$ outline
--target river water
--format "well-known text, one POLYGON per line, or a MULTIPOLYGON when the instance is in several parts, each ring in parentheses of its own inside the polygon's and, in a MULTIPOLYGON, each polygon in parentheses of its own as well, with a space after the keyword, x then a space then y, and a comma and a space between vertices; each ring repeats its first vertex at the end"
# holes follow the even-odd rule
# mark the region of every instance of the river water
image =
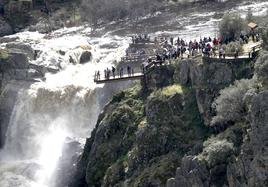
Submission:
POLYGON ((53 182, 51 180, 58 161, 62 153, 62 148, 66 137, 70 137, 82 143, 90 134, 96 123, 97 118, 103 107, 110 97, 119 90, 129 87, 131 82, 120 83, 113 85, 96 85, 93 81, 93 77, 96 70, 101 70, 112 66, 113 62, 123 56, 130 40, 129 36, 135 32, 146 32, 152 35, 160 35, 179 36, 188 40, 194 38, 217 35, 217 27, 221 16, 216 16, 227 11, 240 12, 244 17, 249 7, 257 15, 261 15, 267 13, 268 1, 261 1, 259 2, 243 2, 233 7, 217 8, 211 10, 205 9, 194 10, 184 14, 180 14, 175 12, 159 12, 155 16, 142 18, 136 26, 130 26, 125 23, 112 23, 101 29, 97 30, 99 36, 90 34, 91 30, 87 25, 71 28, 64 28, 53 32, 48 35, 41 34, 37 32, 22 32, 9 37, 18 37, 17 41, 30 44, 34 49, 42 51, 37 59, 31 62, 33 63, 50 67, 61 67, 61 71, 55 74, 46 73, 45 79, 31 85, 30 88, 21 89, 18 94, 18 98, 15 105, 10 119, 5 146, 0 152, 0 187, 52 187, 53 182), (93 59, 88 64, 69 64, 69 56, 76 60, 82 52, 78 47, 82 45, 88 45, 89 43, 92 48, 93 59), (59 53, 60 50, 66 53, 64 56, 59 53), (143 27, 144 23, 148 26, 143 27))

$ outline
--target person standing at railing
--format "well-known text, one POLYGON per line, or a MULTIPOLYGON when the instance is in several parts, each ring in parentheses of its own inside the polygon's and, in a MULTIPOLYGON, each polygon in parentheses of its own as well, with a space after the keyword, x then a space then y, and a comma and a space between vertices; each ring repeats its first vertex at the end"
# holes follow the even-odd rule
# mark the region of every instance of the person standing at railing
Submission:
POLYGON ((105 68, 104 73, 104 78, 107 79, 107 70, 105 68))
POLYGON ((170 41, 170 42, 173 47, 174 42, 174 38, 172 37, 171 36, 170 41))
POLYGON ((219 58, 222 58, 223 56, 223 51, 224 51, 222 47, 221 47, 219 51, 219 58))
POLYGON ((235 49, 235 56, 233 57, 238 58, 239 51, 237 47, 235 49))
POLYGON ((95 76, 95 80, 100 80, 100 71, 97 71, 95 76))
POLYGON ((113 78, 115 78, 115 69, 116 71, 115 67, 112 66, 112 70, 113 78))
POLYGON ((212 40, 210 36, 208 39, 209 42, 212 42, 212 40))
POLYGON ((190 59, 190 50, 189 49, 190 48, 186 49, 185 53, 188 59, 189 57, 190 59))
POLYGON ((131 75, 131 67, 129 66, 127 66, 127 69, 128 77, 132 76, 131 75))
POLYGON ((180 38, 178 36, 177 41, 177 45, 178 45, 182 44, 180 42, 180 38))
POLYGON ((111 72, 109 68, 107 68, 107 77, 108 81, 110 78, 110 74, 111 72))
POLYGON ((119 77, 121 77, 119 78, 123 77, 124 70, 122 66, 120 69, 119 77))
POLYGON ((260 34, 258 32, 256 35, 256 42, 259 42, 260 40, 260 34))
POLYGON ((226 54, 224 49, 223 49, 222 53, 223 55, 224 60, 226 58, 226 54))
POLYGON ((181 54, 181 46, 177 45, 177 58, 179 58, 181 54))
POLYGON ((213 40, 213 45, 216 46, 220 43, 219 42, 215 37, 213 40))
POLYGON ((95 71, 94 78, 94 80, 97 80, 97 71, 95 71))
POLYGON ((120 76, 120 68, 118 67, 116 68, 117 74, 118 79, 120 76))
POLYGON ((216 46, 213 46, 212 49, 213 56, 216 57, 216 48, 217 50, 216 46))
POLYGON ((144 61, 140 67, 142 73, 143 73, 144 75, 145 71, 144 61))

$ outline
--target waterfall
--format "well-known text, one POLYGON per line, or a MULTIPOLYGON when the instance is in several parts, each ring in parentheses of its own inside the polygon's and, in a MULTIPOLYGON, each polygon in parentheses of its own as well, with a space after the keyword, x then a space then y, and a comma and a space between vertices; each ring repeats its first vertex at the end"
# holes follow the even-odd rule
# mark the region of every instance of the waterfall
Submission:
POLYGON ((50 35, 54 36, 48 40, 45 35, 37 33, 32 35, 28 32, 18 34, 20 42, 28 42, 37 50, 41 51, 38 58, 33 63, 50 67, 57 66, 61 62, 61 68, 60 72, 54 74, 46 73, 44 81, 37 82, 31 85, 30 88, 23 88, 19 90, 16 102, 11 115, 7 132, 6 142, 4 147, 0 153, 0 187, 51 187, 53 181, 51 181, 57 162, 61 155, 64 142, 66 138, 73 138, 82 143, 90 134, 96 123, 98 115, 102 109, 103 105, 107 102, 112 95, 122 89, 130 86, 129 82, 116 84, 111 87, 102 85, 98 86, 93 82, 94 74, 96 70, 102 70, 113 65, 114 60, 118 60, 123 56, 128 45, 128 39, 123 37, 113 36, 108 35, 97 38, 91 38, 81 32, 72 34, 74 28, 58 30, 50 35), (70 56, 77 61, 83 50, 77 48, 81 45, 88 45, 89 40, 94 58, 86 64, 73 64, 68 61, 70 56), (60 50, 65 51, 64 55, 59 53, 60 50))
MULTIPOLYGON (((22 181, 26 178, 30 181, 32 180, 45 185, 49 180, 56 164, 57 160, 61 155, 61 148, 66 137, 76 137, 85 138, 93 128, 100 109, 98 105, 98 95, 90 90, 84 92, 84 95, 81 95, 82 88, 68 87, 61 91, 52 91, 42 88, 38 88, 35 94, 29 92, 29 90, 21 90, 18 94, 18 99, 13 110, 7 134, 6 144, 1 155, 1 161, 5 161, 1 163, 0 172, 4 167, 5 171, 1 172, 0 182, 0 186, 14 186, 13 180, 20 181, 24 185, 22 181), (12 172, 12 182, 9 185, 9 176, 12 172), (10 167, 10 162, 14 167, 6 168, 6 166, 10 167), (18 168, 25 171, 19 173, 18 168), (18 176, 13 175, 18 171, 18 176)), ((31 89, 34 89, 35 84, 31 89)))

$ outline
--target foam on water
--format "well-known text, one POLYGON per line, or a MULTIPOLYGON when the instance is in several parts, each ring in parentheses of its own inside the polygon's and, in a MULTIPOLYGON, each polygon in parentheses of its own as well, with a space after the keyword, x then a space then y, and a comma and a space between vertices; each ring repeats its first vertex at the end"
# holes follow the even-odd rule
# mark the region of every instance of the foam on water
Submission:
MULTIPOLYGON (((0 167, 0 186, 3 187, 25 186, 30 187, 49 186, 51 176, 61 155, 61 149, 66 137, 75 137, 84 138, 89 135, 95 124, 99 113, 101 109, 99 104, 102 94, 96 85, 92 80, 96 70, 101 70, 112 66, 113 62, 123 56, 128 45, 128 39, 123 37, 106 35, 99 38, 90 38, 85 33, 84 27, 76 28, 62 29, 54 32, 49 35, 27 32, 19 33, 10 37, 18 37, 17 41, 28 43, 36 50, 40 50, 39 58, 30 62, 32 63, 49 67, 56 67, 61 66, 61 70, 55 74, 47 73, 45 76, 46 80, 32 84, 30 89, 22 90, 18 95, 18 99, 11 116, 5 147, 1 152, 0 167), (80 54, 84 51, 78 46, 90 46, 93 57, 89 63, 83 64, 71 64, 68 57, 72 56, 78 63, 80 54), (65 56, 59 53, 60 50, 65 52, 65 56)), ((107 94, 113 91, 107 91, 107 94)))
POLYGON ((244 15, 246 15, 247 11, 250 10, 251 10, 254 16, 261 16, 266 15, 268 8, 268 2, 266 1, 262 2, 251 2, 250 4, 248 3, 244 4, 244 3, 242 4, 238 7, 233 9, 233 11, 241 13, 244 15))

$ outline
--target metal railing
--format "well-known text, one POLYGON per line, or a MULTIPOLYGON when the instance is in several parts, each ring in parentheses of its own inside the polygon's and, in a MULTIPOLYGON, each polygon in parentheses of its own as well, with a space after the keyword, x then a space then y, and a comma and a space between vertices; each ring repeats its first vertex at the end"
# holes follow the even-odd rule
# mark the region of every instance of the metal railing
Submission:
MULTIPOLYGON (((108 76, 107 74, 108 70, 105 75, 101 74, 99 71, 95 74, 94 78, 94 82, 99 83, 97 82, 113 81, 111 80, 130 79, 137 78, 141 77, 151 71, 154 67, 159 66, 166 65, 167 61, 165 60, 171 60, 175 58, 172 58, 164 60, 156 60, 156 56, 155 56, 132 54, 131 58, 129 57, 122 57, 122 60, 129 62, 135 61, 148 62, 148 64, 142 66, 137 72, 137 69, 131 68, 131 70, 124 71, 120 70, 120 69, 115 72, 109 71, 108 76), (151 61, 149 63, 148 60, 150 57, 151 61)), ((262 49, 261 44, 255 45, 257 46, 252 47, 250 51, 249 52, 231 53, 225 53, 225 55, 220 57, 218 50, 216 53, 215 53, 209 56, 199 51, 199 52, 195 51, 194 55, 188 55, 184 54, 178 57, 178 58, 187 59, 192 59, 200 57, 207 57, 213 59, 213 58, 222 59, 232 60, 233 59, 245 58, 249 59, 253 57, 252 54, 255 52, 257 52, 262 49)))

